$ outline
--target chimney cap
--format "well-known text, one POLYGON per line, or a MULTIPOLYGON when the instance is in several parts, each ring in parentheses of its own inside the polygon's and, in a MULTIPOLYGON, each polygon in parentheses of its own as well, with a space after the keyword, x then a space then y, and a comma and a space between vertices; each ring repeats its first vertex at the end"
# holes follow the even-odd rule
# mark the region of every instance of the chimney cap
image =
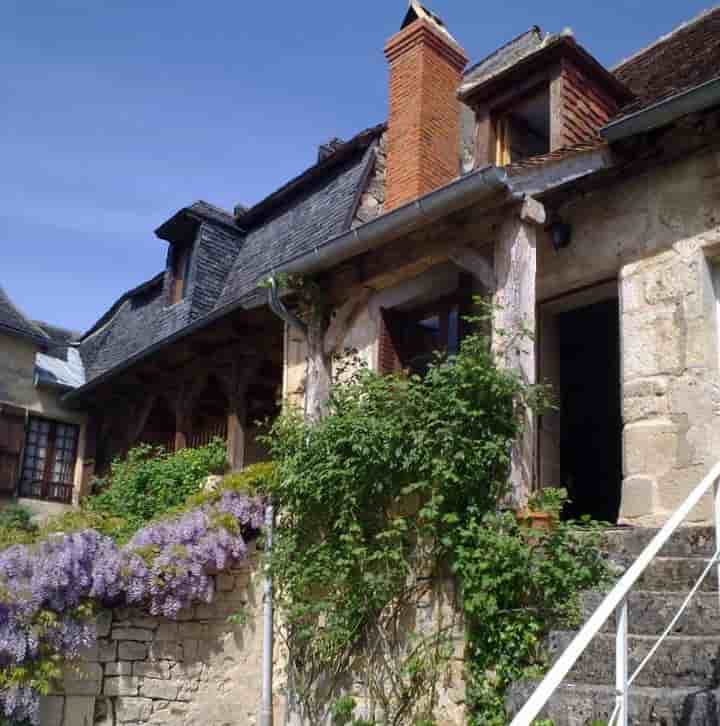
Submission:
POLYGON ((449 32, 445 24, 441 18, 426 7, 416 0, 409 0, 409 8, 403 21, 400 30, 404 29, 417 20, 422 19, 426 20, 435 26, 441 32, 457 44, 457 42, 449 32))
POLYGON ((342 146, 346 143, 344 140, 338 137, 334 137, 329 140, 318 147, 318 164, 328 158, 338 150, 342 146))

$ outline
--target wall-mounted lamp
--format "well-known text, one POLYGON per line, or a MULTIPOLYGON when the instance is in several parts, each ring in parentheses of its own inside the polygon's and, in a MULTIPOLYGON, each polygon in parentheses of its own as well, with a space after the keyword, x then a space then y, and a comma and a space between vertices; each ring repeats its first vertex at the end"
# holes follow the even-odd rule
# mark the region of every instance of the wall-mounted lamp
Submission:
POLYGON ((553 247, 556 252, 569 246, 572 241, 572 228, 570 224, 562 221, 557 217, 549 226, 549 231, 553 247))

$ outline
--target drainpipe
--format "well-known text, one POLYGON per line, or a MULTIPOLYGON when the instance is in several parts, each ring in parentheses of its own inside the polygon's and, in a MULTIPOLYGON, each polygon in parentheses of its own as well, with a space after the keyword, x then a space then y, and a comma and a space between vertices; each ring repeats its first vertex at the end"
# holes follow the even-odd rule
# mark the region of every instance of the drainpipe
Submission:
POLYGON ((290 326, 295 328, 301 331, 307 337, 308 326, 289 311, 280 298, 276 278, 274 274, 269 277, 269 283, 268 302, 269 306, 274 313, 278 317, 290 326))
MULTIPOLYGON (((263 645, 262 676, 262 688, 261 705, 258 726, 273 726, 273 661, 274 639, 273 619, 274 613, 273 590, 272 578, 266 566, 264 580, 263 645)), ((271 554, 273 543, 274 515, 274 505, 270 502, 266 505, 265 520, 266 544, 266 555, 271 554)))

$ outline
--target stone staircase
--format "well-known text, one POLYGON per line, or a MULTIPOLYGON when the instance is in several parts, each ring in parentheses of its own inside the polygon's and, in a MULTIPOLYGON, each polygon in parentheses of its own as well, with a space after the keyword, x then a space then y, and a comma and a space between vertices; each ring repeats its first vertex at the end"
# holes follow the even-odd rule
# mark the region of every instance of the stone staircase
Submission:
MULTIPOLYGON (((630 701, 630 722, 635 725, 658 724, 665 726, 720 726, 720 599, 716 572, 711 572, 672 633, 649 662, 632 687, 630 701)), ((651 564, 629 598, 629 673, 633 672, 671 620, 706 565, 714 550, 714 532, 711 528, 693 527, 679 530, 651 564)), ((614 709, 615 620, 607 624, 605 632, 594 639, 549 703, 544 713, 557 726, 585 726, 594 722, 606 723, 614 709)), ((620 569, 627 567, 640 553, 657 531, 648 529, 613 529, 607 533, 605 547, 609 557, 620 569)), ((518 683, 509 690, 507 703, 510 714, 516 713, 532 693, 537 682, 518 683)), ((549 635, 549 650, 556 656, 563 652, 574 636, 573 632, 556 631, 549 635)), ((603 599, 603 593, 585 594, 583 606, 585 618, 589 617, 603 599)))

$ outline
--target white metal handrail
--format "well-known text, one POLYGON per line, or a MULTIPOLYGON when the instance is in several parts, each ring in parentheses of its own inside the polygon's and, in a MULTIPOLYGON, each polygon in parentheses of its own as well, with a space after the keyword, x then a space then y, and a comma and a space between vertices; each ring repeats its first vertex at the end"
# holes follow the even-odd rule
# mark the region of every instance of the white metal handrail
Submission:
POLYGON ((617 613, 616 632, 616 704, 608 726, 615 722, 620 726, 628 726, 629 687, 671 631, 706 577, 720 557, 720 462, 718 462, 669 519, 608 594, 555 663, 529 699, 511 722, 511 726, 530 726, 540 713, 594 637, 600 632, 613 613, 617 613), (670 624, 632 675, 628 676, 628 594, 649 565, 698 503, 714 487, 715 553, 670 624))

